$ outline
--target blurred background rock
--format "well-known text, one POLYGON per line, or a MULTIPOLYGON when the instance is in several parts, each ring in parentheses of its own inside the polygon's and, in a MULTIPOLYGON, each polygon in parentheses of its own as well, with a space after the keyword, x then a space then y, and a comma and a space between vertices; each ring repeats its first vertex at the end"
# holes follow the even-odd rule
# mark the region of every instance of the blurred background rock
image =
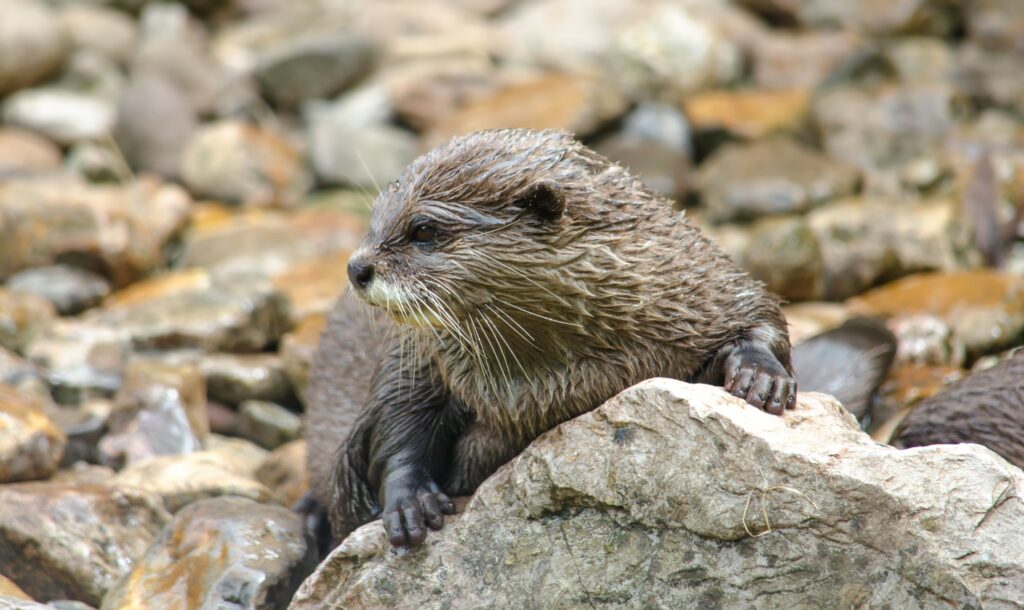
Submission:
MULTIPOLYGON (((493 126, 568 129, 666 196, 786 301, 794 342, 862 313, 886 315, 901 344, 896 366, 874 419, 864 422, 882 441, 914 403, 976 366, 990 366, 1024 334, 1024 250, 1018 240, 1024 189, 1024 4, 1019 0, 448 0, 192 0, 181 3, 138 0, 0 0, 0 417, 0 482, 55 479, 10 491, 39 521, 0 526, 0 541, 46 545, 48 507, 78 501, 89 524, 66 535, 94 536, 94 527, 125 528, 103 508, 114 499, 74 481, 132 487, 123 498, 149 533, 141 538, 112 533, 103 552, 53 548, 50 576, 19 571, 18 586, 40 602, 67 596, 96 606, 175 511, 193 501, 229 493, 260 501, 294 502, 304 490, 301 415, 307 370, 327 309, 346 284, 345 261, 365 230, 371 198, 413 158, 454 135, 493 126), (80 563, 104 565, 86 575, 80 563)), ((271 588, 309 559, 296 551, 263 571, 271 588)), ((232 507, 208 507, 192 518, 230 514, 232 507)))

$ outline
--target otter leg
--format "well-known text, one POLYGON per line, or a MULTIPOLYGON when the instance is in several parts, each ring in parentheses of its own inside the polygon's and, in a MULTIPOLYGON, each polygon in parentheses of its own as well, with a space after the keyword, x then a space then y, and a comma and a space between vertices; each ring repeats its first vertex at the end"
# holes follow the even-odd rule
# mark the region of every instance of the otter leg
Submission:
POLYGON ((781 415, 785 409, 792 409, 795 405, 797 390, 796 380, 788 369, 765 343, 750 339, 739 341, 723 348, 717 357, 722 363, 723 387, 730 393, 745 400, 752 405, 775 415, 781 415))
POLYGON ((449 474, 443 489, 453 496, 471 495, 481 483, 501 466, 513 458, 519 452, 519 448, 515 447, 506 439, 477 422, 470 425, 456 442, 449 474))

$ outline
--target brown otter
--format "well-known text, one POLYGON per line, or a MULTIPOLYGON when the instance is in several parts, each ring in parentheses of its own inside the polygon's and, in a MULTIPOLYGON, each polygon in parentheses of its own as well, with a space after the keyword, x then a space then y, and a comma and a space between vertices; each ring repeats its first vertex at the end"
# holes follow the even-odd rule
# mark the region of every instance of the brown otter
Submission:
POLYGON ((414 545, 423 541, 427 527, 438 529, 452 509, 449 496, 467 494, 544 431, 596 407, 630 385, 655 376, 714 383, 770 413, 779 414, 796 403, 788 336, 778 301, 661 198, 624 170, 560 131, 490 130, 456 138, 418 159, 376 198, 368 237, 348 263, 351 283, 360 298, 391 319, 359 311, 345 298, 332 315, 315 362, 310 397, 311 466, 317 495, 327 503, 336 540, 380 514, 393 545, 414 545), (334 471, 325 482, 322 459, 340 443, 337 410, 350 409, 365 404, 336 457, 334 471), (384 332, 365 357, 343 353, 364 347, 344 344, 345 338, 366 330, 371 315, 384 332))
POLYGON ((1024 348, 1005 361, 991 368, 974 373, 921 402, 913 409, 894 434, 892 444, 897 447, 904 448, 938 444, 977 443, 987 447, 1018 467, 1024 468, 1024 348))

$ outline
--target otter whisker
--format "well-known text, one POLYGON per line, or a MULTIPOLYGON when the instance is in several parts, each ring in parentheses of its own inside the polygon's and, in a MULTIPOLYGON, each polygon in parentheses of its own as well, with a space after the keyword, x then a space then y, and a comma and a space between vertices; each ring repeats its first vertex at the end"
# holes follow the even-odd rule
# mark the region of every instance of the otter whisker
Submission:
POLYGON ((504 347, 508 350, 509 354, 515 362, 523 374, 524 378, 528 377, 527 373, 521 362, 519 360, 515 353, 515 351, 509 344, 505 338, 491 319, 483 316, 483 320, 489 325, 492 330, 496 340, 500 340, 504 347))
POLYGON ((474 255, 503 268, 512 273, 520 277, 553 297, 560 303, 564 303, 564 299, 546 287, 526 275, 517 269, 509 265, 482 251, 474 251, 474 255))
POLYGON ((577 329, 581 331, 585 329, 582 324, 574 322, 568 322, 548 317, 531 311, 507 301, 506 300, 505 305, 529 315, 554 323, 569 326, 577 329))
MULTIPOLYGON (((491 304, 484 305, 485 307, 497 316, 515 332, 519 336, 532 346, 535 345, 532 335, 517 321, 505 312, 491 304)), ((500 302, 505 302, 502 299, 495 297, 500 302)))

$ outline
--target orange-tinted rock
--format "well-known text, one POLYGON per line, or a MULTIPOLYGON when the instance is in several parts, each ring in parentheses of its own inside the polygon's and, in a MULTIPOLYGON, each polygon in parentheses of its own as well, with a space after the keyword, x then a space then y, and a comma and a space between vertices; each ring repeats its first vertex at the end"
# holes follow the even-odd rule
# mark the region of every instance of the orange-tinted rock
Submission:
POLYGON ((0 574, 0 596, 6 596, 20 599, 28 601, 33 601, 31 597, 17 586, 14 582, 10 580, 6 577, 0 574))
POLYGON ((335 301, 344 291, 348 284, 347 264, 351 251, 340 251, 331 254, 299 263, 274 278, 274 284, 290 301, 293 320, 298 321, 312 314, 328 312, 335 301))
POLYGON ((273 491, 282 505, 287 506, 294 506, 309 489, 309 480, 306 468, 307 445, 305 439, 300 439, 284 444, 273 451, 256 473, 257 479, 273 491))
POLYGON ((685 101, 683 107, 695 130, 721 130, 745 138, 756 139, 772 133, 798 130, 807 119, 810 106, 810 94, 806 89, 773 91, 769 90, 714 91, 693 95, 685 101))
POLYGON ((894 367, 880 390, 879 400, 872 410, 871 424, 868 430, 874 439, 883 442, 888 442, 895 430, 917 402, 935 394, 950 384, 964 376, 965 370, 956 367, 928 365, 902 364, 894 367))
POLYGON ((280 352, 284 359, 286 371, 299 398, 306 405, 305 392, 308 386, 310 369, 319 341, 322 332, 326 323, 326 314, 317 314, 308 317, 298 324, 293 331, 285 335, 282 341, 280 352))
POLYGON ((0 179, 23 175, 47 172, 59 169, 61 160, 61 152, 57 145, 34 133, 12 128, 1 128, 0 133, 0 179))
POLYGON ((0 346, 15 351, 23 351, 28 344, 43 330, 47 327, 52 319, 56 317, 56 310, 49 301, 41 297, 27 293, 13 292, 0 287, 0 346))
POLYGON ((846 308, 841 304, 822 302, 808 302, 785 305, 782 309, 787 322, 791 345, 796 345, 808 338, 836 327, 843 323, 850 315, 846 308))
POLYGON ((109 296, 104 302, 104 306, 109 308, 128 307, 153 300, 162 297, 188 291, 208 288, 212 281, 209 274, 201 269, 187 269, 182 271, 172 272, 135 283, 109 296))
POLYGON ((56 470, 63 454, 66 443, 66 437, 46 414, 38 402, 6 385, 0 385, 0 483, 46 478, 56 470))
POLYGON ((285 607, 303 578, 311 572, 316 563, 315 545, 308 545, 301 517, 284 507, 260 504, 244 498, 216 498, 195 503, 179 512, 168 526, 160 540, 137 565, 104 599, 103 609, 156 608, 167 610, 232 607, 267 610, 285 607))

